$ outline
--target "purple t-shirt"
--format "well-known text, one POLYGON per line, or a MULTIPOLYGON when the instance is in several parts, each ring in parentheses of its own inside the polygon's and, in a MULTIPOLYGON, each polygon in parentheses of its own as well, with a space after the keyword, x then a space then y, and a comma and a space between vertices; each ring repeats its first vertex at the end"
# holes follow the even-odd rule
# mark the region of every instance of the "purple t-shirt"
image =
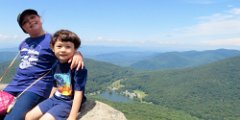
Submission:
MULTIPOLYGON (((53 64, 56 62, 56 58, 50 47, 50 45, 51 35, 47 33, 37 38, 28 38, 26 39, 21 43, 19 47, 20 55, 21 60, 16 72, 16 73, 12 80, 4 90, 4 91, 15 92, 21 92, 36 80, 52 69, 53 64)), ((40 80, 29 89, 27 90, 47 98, 50 94, 53 83, 52 74, 49 74, 40 80)))
POLYGON ((55 96, 59 98, 61 98, 67 100, 73 100, 74 95, 74 91, 83 91, 83 95, 87 79, 87 69, 73 70, 70 69, 70 64, 66 63, 57 63, 53 70, 54 82, 54 86, 57 87, 57 91, 55 92, 55 96))

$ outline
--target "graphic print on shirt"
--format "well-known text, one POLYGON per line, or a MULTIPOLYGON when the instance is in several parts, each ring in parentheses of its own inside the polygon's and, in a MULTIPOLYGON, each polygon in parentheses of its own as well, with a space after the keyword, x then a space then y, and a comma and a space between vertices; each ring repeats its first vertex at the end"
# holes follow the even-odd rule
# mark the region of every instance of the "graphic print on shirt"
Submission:
POLYGON ((55 76, 54 77, 57 83, 57 87, 58 91, 59 92, 63 95, 66 96, 70 96, 72 91, 71 86, 71 79, 70 74, 62 73, 57 73, 53 75, 55 76))
POLYGON ((19 66, 19 68, 24 69, 25 69, 32 66, 37 64, 39 53, 40 49, 41 51, 41 46, 37 46, 35 49, 33 44, 31 47, 27 48, 23 48, 20 50, 21 56, 21 62, 19 66))

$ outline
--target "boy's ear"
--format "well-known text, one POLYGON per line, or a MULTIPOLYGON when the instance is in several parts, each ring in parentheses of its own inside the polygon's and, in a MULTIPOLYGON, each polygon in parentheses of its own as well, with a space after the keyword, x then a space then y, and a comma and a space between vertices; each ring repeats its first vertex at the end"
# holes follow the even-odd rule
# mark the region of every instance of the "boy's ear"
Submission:
POLYGON ((50 46, 50 47, 53 52, 54 52, 54 47, 51 43, 50 46))

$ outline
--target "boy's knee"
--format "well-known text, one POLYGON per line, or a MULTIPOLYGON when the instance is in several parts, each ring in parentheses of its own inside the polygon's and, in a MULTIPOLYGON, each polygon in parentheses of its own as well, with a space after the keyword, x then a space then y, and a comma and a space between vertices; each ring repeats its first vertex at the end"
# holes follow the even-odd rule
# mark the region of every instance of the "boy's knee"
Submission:
POLYGON ((32 120, 37 119, 36 116, 35 114, 34 116, 34 113, 30 111, 30 112, 27 113, 25 117, 25 120, 32 120))
POLYGON ((39 107, 38 106, 34 108, 28 112, 27 113, 25 116, 25 120, 38 120, 42 115, 42 113, 39 107))
POLYGON ((28 112, 25 117, 25 120, 31 120, 31 114, 32 113, 28 112))

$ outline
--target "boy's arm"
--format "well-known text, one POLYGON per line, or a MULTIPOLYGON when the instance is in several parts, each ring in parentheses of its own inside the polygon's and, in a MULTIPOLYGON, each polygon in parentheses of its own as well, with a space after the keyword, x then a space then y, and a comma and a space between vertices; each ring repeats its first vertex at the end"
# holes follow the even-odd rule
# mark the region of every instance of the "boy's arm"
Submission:
POLYGON ((72 106, 71 111, 67 120, 76 120, 78 116, 78 114, 81 104, 83 96, 83 91, 75 91, 74 96, 73 102, 72 106))
POLYGON ((57 89, 56 87, 52 87, 52 88, 49 98, 53 96, 57 89))

